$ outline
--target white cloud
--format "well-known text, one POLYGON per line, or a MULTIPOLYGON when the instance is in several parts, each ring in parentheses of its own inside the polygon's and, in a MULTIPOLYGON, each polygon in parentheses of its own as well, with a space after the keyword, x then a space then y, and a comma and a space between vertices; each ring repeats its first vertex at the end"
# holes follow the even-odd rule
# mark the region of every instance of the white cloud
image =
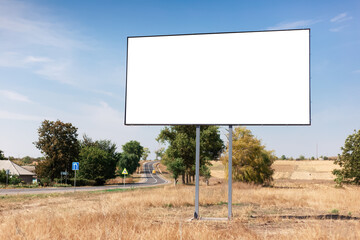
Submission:
POLYGON ((42 63, 51 62, 52 60, 46 57, 40 57, 28 56, 27 58, 26 56, 25 62, 32 63, 42 63))
POLYGON ((71 85, 75 85, 74 80, 71 73, 69 73, 71 66, 71 62, 68 60, 62 60, 64 61, 59 61, 46 64, 43 64, 39 69, 35 71, 35 73, 47 79, 58 81, 58 82, 67 84, 71 85))
POLYGON ((328 29, 332 32, 338 32, 342 30, 345 26, 339 26, 341 27, 332 28, 328 29))
POLYGON ((8 99, 16 101, 31 103, 31 102, 28 97, 19 93, 13 91, 5 90, 0 90, 0 95, 8 99))
POLYGON ((2 39, 7 41, 7 45, 27 45, 32 44, 37 45, 48 46, 65 49, 84 46, 82 42, 77 40, 72 37, 73 33, 64 28, 62 25, 55 23, 56 21, 47 19, 43 15, 47 14, 44 10, 41 14, 38 7, 36 11, 32 5, 21 2, 4 0, 0 2, 0 31, 5 38, 2 39))
POLYGON ((310 20, 298 20, 300 21, 286 22, 282 22, 274 26, 268 28, 269 30, 286 29, 287 29, 305 28, 316 23, 320 21, 310 20))
POLYGON ((56 19, 50 10, 24 2, 0 0, 0 67, 8 67, 23 68, 33 73, 40 75, 44 78, 57 81, 68 84, 74 84, 74 69, 73 65, 76 64, 74 57, 79 50, 86 50, 90 49, 87 43, 83 41, 81 36, 73 31, 64 24, 60 24, 63 20, 56 19), (43 53, 39 56, 39 52, 43 53))
POLYGON ((15 120, 32 121, 40 121, 45 118, 38 116, 28 115, 19 113, 15 113, 6 111, 0 110, 0 119, 11 120, 15 120))
POLYGON ((347 16, 349 15, 345 12, 346 13, 342 13, 334 17, 329 21, 331 22, 338 23, 343 22, 349 20, 353 19, 352 18, 351 16, 347 16))

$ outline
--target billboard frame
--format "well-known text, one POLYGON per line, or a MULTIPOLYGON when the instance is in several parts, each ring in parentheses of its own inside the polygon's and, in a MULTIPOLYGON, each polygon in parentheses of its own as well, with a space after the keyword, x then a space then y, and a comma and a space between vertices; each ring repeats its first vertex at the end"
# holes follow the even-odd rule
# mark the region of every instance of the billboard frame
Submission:
POLYGON ((199 33, 179 34, 157 35, 150 35, 128 36, 127 39, 126 66, 126 72, 125 95, 125 108, 124 121, 124 125, 129 126, 165 126, 188 125, 197 125, 201 126, 204 125, 227 126, 231 126, 229 125, 236 126, 311 126, 311 40, 310 42, 311 34, 311 28, 301 28, 299 29, 292 29, 270 30, 248 31, 217 32, 199 33), (299 30, 309 30, 309 37, 308 41, 309 45, 309 61, 308 84, 309 94, 308 92, 309 98, 309 119, 308 123, 302 124, 263 124, 241 123, 220 123, 222 124, 215 123, 205 124, 207 123, 201 124, 185 124, 181 123, 167 124, 169 123, 163 124, 159 123, 155 124, 139 124, 127 123, 127 104, 128 98, 127 100, 128 90, 128 69, 129 47, 129 39, 134 38, 162 37, 181 36, 204 35, 230 34, 239 33, 248 33, 271 32, 297 31, 298 31, 299 30))

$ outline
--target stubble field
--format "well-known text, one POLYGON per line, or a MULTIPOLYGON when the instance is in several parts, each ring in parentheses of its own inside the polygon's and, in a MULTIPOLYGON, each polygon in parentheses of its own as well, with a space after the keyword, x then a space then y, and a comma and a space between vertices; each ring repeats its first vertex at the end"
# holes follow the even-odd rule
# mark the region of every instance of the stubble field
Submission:
MULTIPOLYGON (((82 192, 50 195, 28 196, 6 196, 0 199, 0 239, 291 239, 360 239, 360 213, 359 209, 360 189, 354 186, 346 186, 342 188, 335 188, 333 182, 328 180, 290 179, 283 178, 276 179, 272 187, 261 187, 237 183, 233 184, 233 219, 229 221, 189 221, 193 214, 194 208, 194 186, 170 185, 154 188, 136 189, 127 191, 99 192, 86 193, 82 192)), ((227 186, 225 180, 218 178, 213 178, 209 187, 202 183, 200 187, 200 216, 205 217, 227 217, 227 186)))

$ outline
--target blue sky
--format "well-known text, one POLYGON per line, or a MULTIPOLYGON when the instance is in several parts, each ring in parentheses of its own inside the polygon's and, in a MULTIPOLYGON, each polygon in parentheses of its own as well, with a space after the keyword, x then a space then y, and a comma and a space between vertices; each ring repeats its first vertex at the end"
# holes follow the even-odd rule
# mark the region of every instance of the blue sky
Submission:
MULTIPOLYGON (((278 156, 316 156, 316 145, 318 145, 318 155, 333 156, 341 152, 340 148, 344 143, 346 137, 356 129, 360 129, 360 1, 66 1, 62 0, 44 1, 14 1, 0 0, 0 149, 4 151, 6 156, 23 157, 27 155, 36 157, 42 155, 31 142, 37 141, 37 130, 43 119, 58 120, 70 122, 78 128, 79 138, 85 133, 94 139, 110 139, 120 147, 129 140, 136 140, 153 152, 161 146, 154 140, 162 127, 136 127, 123 125, 126 66, 126 36, 217 32, 252 31, 274 29, 311 28, 311 63, 312 125, 293 127, 250 127, 254 134, 261 139, 268 149, 273 149, 278 156)), ((221 131, 224 139, 226 131, 223 127, 221 131)))

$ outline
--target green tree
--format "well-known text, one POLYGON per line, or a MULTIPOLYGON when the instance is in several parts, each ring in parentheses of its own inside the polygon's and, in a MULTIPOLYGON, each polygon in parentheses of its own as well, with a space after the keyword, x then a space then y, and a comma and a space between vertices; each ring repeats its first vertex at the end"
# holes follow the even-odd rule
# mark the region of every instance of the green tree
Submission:
POLYGON ((60 178, 60 173, 65 170, 71 173, 71 164, 78 159, 80 147, 77 138, 77 128, 70 123, 64 123, 59 120, 55 121, 44 120, 38 130, 39 137, 37 142, 34 142, 35 146, 43 153, 45 157, 44 161, 40 162, 36 168, 36 172, 37 176, 43 178, 47 177, 53 180, 56 178, 60 178))
MULTIPOLYGON (((163 161, 166 166, 172 161, 178 158, 182 159, 185 167, 185 171, 182 175, 182 182, 187 183, 191 181, 192 176, 194 180, 195 172, 195 158, 196 136, 196 126, 184 125, 166 127, 162 129, 156 140, 163 144, 167 143, 168 146, 163 157, 163 161)), ((210 164, 210 160, 214 160, 218 158, 224 147, 223 142, 220 137, 218 126, 201 126, 200 137, 200 166, 210 164)))
POLYGON ((123 153, 134 154, 140 159, 144 151, 143 145, 142 147, 138 141, 136 141, 133 140, 128 142, 122 146, 123 153))
POLYGON ((143 160, 147 160, 148 156, 149 156, 150 152, 149 148, 144 148, 143 151, 142 158, 143 160))
POLYGON ((286 156, 284 155, 282 155, 281 158, 281 160, 286 160, 286 156))
POLYGON ((206 165, 202 165, 204 166, 201 166, 200 171, 200 177, 201 175, 208 186, 209 184, 209 180, 211 176, 211 172, 210 168, 206 165))
MULTIPOLYGON (((8 177, 8 183, 14 185, 20 184, 21 180, 18 175, 14 175, 10 174, 8 177)), ((7 176, 6 171, 7 170, 4 169, 0 170, 0 183, 6 184, 6 180, 7 176)))
POLYGON ((354 130, 354 133, 346 138, 345 143, 343 147, 341 147, 342 153, 338 155, 338 159, 333 162, 338 165, 342 168, 333 170, 333 173, 336 177, 335 181, 341 186, 342 182, 351 183, 359 185, 360 183, 360 130, 358 131, 354 130))
POLYGON ((113 143, 109 140, 98 140, 94 141, 89 137, 86 135, 84 135, 83 138, 84 139, 80 141, 80 146, 81 148, 88 147, 95 147, 105 151, 110 154, 113 158, 115 158, 117 157, 116 152, 117 147, 115 143, 113 143))
POLYGON ((139 142, 135 141, 130 141, 123 145, 122 148, 123 152, 119 155, 118 165, 119 173, 121 173, 122 172, 125 167, 130 175, 131 174, 136 171, 136 169, 140 166, 139 162, 142 155, 144 151, 144 149, 140 144, 139 142))
POLYGON ((2 150, 0 150, 0 160, 5 160, 6 159, 4 155, 2 150))
POLYGON ((116 168, 117 159, 108 152, 96 146, 86 146, 81 149, 79 156, 80 156, 79 167, 79 177, 91 180, 95 180, 98 185, 104 184, 106 180, 114 177, 116 168))
POLYGON ((124 152, 120 154, 119 153, 118 167, 118 171, 120 175, 124 169, 125 167, 127 171, 130 174, 134 173, 139 166, 140 168, 139 160, 140 162, 140 158, 135 154, 127 153, 128 152, 124 152))
POLYGON ((30 157, 28 156, 24 156, 26 157, 23 157, 21 161, 26 165, 32 163, 33 161, 34 160, 30 157))
POLYGON ((167 167, 167 168, 172 174, 173 179, 174 177, 174 184, 176 187, 177 180, 180 175, 184 174, 185 168, 185 166, 183 160, 181 158, 177 158, 172 161, 169 161, 167 167))
POLYGON ((165 149, 166 148, 163 147, 159 148, 159 149, 155 151, 156 157, 156 159, 157 161, 160 157, 160 161, 161 160, 164 154, 165 150, 165 149))
POLYGON ((0 183, 6 183, 6 171, 7 170, 4 169, 0 170, 0 183))
MULTIPOLYGON (((271 166, 274 161, 276 157, 273 155, 273 151, 269 151, 265 150, 265 146, 262 145, 260 140, 253 136, 250 130, 245 128, 239 127, 234 129, 233 134, 233 143, 232 172, 232 176, 235 181, 250 182, 257 184, 268 184, 272 179, 272 175, 274 171, 271 166)), ((226 166, 226 175, 228 178, 228 145, 227 148, 226 153, 222 157, 223 164, 226 166)))
POLYGON ((297 157, 297 160, 305 160, 305 156, 304 155, 300 155, 298 159, 297 157))

